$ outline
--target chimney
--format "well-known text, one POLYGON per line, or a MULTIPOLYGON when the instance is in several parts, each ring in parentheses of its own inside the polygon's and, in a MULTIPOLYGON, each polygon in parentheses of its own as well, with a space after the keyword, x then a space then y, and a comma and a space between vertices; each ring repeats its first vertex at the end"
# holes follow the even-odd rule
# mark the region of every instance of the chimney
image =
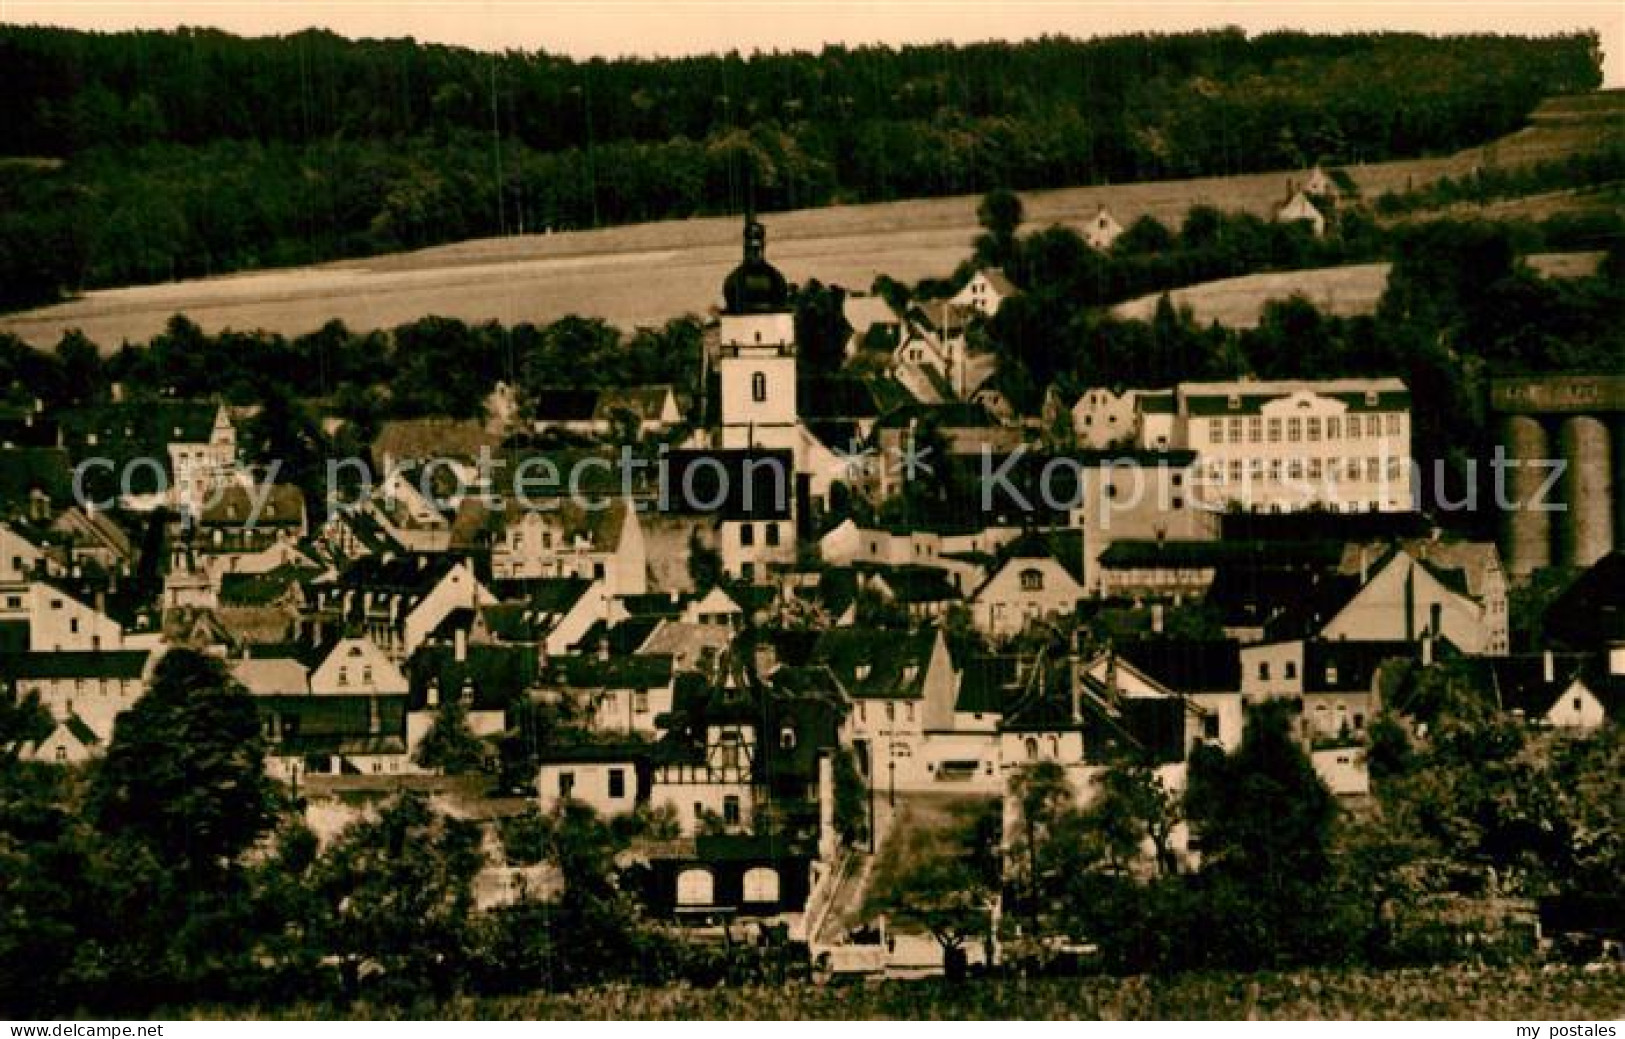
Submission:
POLYGON ((368 699, 369 708, 368 729, 370 735, 378 735, 381 731, 381 722, 380 711, 377 697, 373 696, 368 699))
POLYGON ((426 704, 429 708, 437 708, 440 702, 438 678, 432 678, 429 680, 426 690, 426 696, 425 700, 426 704))
POLYGON ((607 636, 603 636, 598 640, 597 655, 600 662, 607 662, 610 658, 610 644, 607 636))
POLYGON ((467 636, 467 630, 459 626, 453 631, 454 660, 458 663, 466 662, 468 653, 467 636))
POLYGON ((1432 634, 1424 635, 1422 642, 1421 663, 1424 668, 1431 667, 1434 662, 1434 638, 1432 634))
POLYGON ((1548 649, 1544 651, 1542 655, 1543 675, 1543 682, 1549 685, 1555 683, 1556 679, 1555 664, 1555 657, 1552 651, 1548 649))
POLYGON ((1610 644, 1608 652, 1608 674, 1612 676, 1625 676, 1625 641, 1616 641, 1610 644))
POLYGON ((1164 630, 1164 608, 1162 602, 1152 603, 1151 610, 1151 624, 1153 634, 1162 634, 1164 630))
POLYGON ((105 589, 98 589, 95 594, 94 599, 95 610, 99 614, 105 615, 107 611, 107 593, 105 589))

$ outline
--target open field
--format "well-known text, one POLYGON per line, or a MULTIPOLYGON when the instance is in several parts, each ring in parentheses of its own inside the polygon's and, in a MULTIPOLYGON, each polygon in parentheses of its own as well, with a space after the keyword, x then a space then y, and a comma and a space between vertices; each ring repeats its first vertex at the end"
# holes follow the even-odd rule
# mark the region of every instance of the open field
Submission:
MULTIPOLYGON (((92 291, 78 300, 0 318, 0 329, 47 348, 75 326, 107 350, 154 335, 175 312, 184 312, 207 330, 260 328, 292 335, 310 331, 335 316, 358 330, 387 327, 433 313, 470 321, 547 322, 571 312, 602 317, 626 329, 717 305, 720 283, 739 257, 739 220, 719 217, 643 224, 587 231, 476 240, 400 254, 166 284, 92 291)), ((817 279, 863 289, 881 272, 906 280, 948 274, 967 253, 976 229, 976 195, 767 214, 770 256, 792 280, 817 279)), ((1450 156, 1347 167, 1367 197, 1417 186, 1485 164, 1525 163, 1590 150, 1606 135, 1625 135, 1625 90, 1577 98, 1558 98, 1543 105, 1529 126, 1497 142, 1450 156)), ((1024 194, 1030 227, 1082 222, 1104 204, 1126 225, 1144 214, 1175 224, 1197 202, 1267 215, 1282 198, 1290 171, 1240 176, 1074 188, 1024 194)))
MULTIPOLYGON (((1300 296, 1315 304, 1322 312, 1343 316, 1372 313, 1387 285, 1389 263, 1372 263, 1329 268, 1265 273, 1212 281, 1168 292, 1175 307, 1189 306, 1197 323, 1204 325, 1214 321, 1230 327, 1256 327, 1266 302, 1300 296)), ((1548 277, 1579 277, 1594 273, 1604 254, 1596 252, 1540 254, 1526 257, 1531 267, 1548 277)), ((1112 309, 1117 317, 1150 319, 1162 294, 1156 293, 1122 303, 1112 309)))
MULTIPOLYGON (((623 987, 570 994, 458 1000, 442 1006, 391 1007, 362 1004, 336 1011, 357 1019, 401 1017, 466 1019, 711 1020, 967 1019, 992 1020, 1278 1019, 1283 1020, 1402 1019, 1469 1019, 1583 1022, 1617 1021, 1625 1012, 1625 971, 1617 966, 1591 973, 1575 968, 1439 968, 1387 971, 1302 971, 1255 974, 1191 974, 1168 977, 978 980, 954 985, 933 981, 822 987, 800 984, 772 987, 642 989, 623 987)), ((313 1007, 269 1016, 333 1016, 333 1008, 313 1007)))

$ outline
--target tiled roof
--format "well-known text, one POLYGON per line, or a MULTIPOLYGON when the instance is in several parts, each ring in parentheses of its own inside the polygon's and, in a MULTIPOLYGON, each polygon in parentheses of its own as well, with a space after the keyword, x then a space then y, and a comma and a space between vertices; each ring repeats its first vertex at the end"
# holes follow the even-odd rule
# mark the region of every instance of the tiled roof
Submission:
POLYGON ((1178 394, 1186 412, 1192 416, 1257 414, 1265 403, 1298 393, 1307 393, 1338 399, 1352 412, 1409 410, 1411 403, 1410 392, 1403 382, 1395 378, 1372 379, 1244 381, 1179 384, 1178 394))
POLYGON ((80 679, 134 680, 142 677, 151 653, 146 650, 111 650, 107 651, 73 651, 38 653, 21 653, 0 655, 0 677, 47 680, 62 679, 80 679))
POLYGON ((853 698, 917 699, 923 696, 924 681, 936 633, 929 630, 905 633, 858 628, 839 628, 824 633, 813 652, 813 661, 828 668, 853 698))
POLYGON ((967 659, 962 667, 959 691, 955 706, 956 712, 1000 715, 1020 696, 1022 672, 1020 658, 1008 655, 991 656, 978 654, 967 659))
POLYGON ((427 702, 427 691, 431 682, 438 679, 440 700, 461 696, 465 685, 473 691, 473 710, 506 710, 523 699, 539 680, 539 662, 535 650, 525 646, 470 645, 466 649, 466 660, 456 661, 454 647, 438 646, 421 648, 410 660, 407 667, 412 710, 425 709, 427 702))
POLYGON ((265 605, 279 600, 291 590, 316 576, 318 571, 291 564, 286 564, 262 573, 247 573, 229 572, 221 575, 219 597, 221 605, 254 606, 265 605))
POLYGON ((551 657, 543 679, 547 684, 578 688, 650 689, 666 685, 673 678, 673 658, 668 655, 610 655, 606 660, 591 652, 574 655, 551 657))
POLYGON ((281 483, 250 489, 234 483, 211 497, 198 521, 202 527, 222 526, 234 527, 252 520, 256 527, 300 527, 305 518, 305 502, 303 493, 296 485, 281 483))
POLYGON ((1195 641, 1158 638, 1117 643, 1116 649, 1122 657, 1148 676, 1169 689, 1184 693, 1207 692, 1235 692, 1241 689, 1241 663, 1239 642, 1232 639, 1195 641))
POLYGON ((1600 559, 1576 579, 1545 611, 1544 624, 1546 633, 1566 645, 1584 649, 1599 649, 1625 639, 1625 551, 1617 550, 1600 559))
POLYGON ((399 464, 404 461, 418 461, 441 458, 478 458, 481 448, 497 449, 501 439, 490 432, 478 420, 457 420, 442 417, 385 421, 372 445, 375 463, 381 467, 386 454, 399 464))

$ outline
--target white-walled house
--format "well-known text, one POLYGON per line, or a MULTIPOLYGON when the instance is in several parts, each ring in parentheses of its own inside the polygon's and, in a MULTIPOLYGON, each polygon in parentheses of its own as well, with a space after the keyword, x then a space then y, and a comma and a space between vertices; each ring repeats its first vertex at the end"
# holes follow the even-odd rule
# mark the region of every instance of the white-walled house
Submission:
POLYGON ((1102 203, 1094 215, 1084 222, 1082 232, 1085 241, 1095 250, 1101 252, 1109 251, 1116 241, 1124 233, 1124 228, 1102 203))
POLYGON ((985 268, 977 271, 960 291, 949 299, 950 304, 971 308, 988 317, 996 315, 1004 301, 1018 294, 1018 290, 999 268, 985 268))
POLYGON ((1318 237, 1324 234, 1326 222, 1325 217, 1310 199, 1306 191, 1298 190, 1276 211, 1276 221, 1283 223, 1300 222, 1308 226, 1314 235, 1318 237))
POLYGON ((1083 534, 1075 530, 1065 530, 1046 535, 1028 533, 1007 546, 987 581, 968 598, 971 615, 976 628, 993 638, 1005 638, 1019 633, 1035 621, 1072 613, 1087 594, 1082 579, 1083 534))

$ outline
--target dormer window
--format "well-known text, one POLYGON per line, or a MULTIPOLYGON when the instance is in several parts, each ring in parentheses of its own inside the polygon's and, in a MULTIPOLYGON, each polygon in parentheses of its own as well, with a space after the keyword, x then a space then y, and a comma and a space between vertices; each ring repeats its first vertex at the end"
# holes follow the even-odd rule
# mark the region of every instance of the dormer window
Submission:
POLYGON ((796 745, 797 740, 795 730, 791 727, 787 726, 781 729, 780 738, 780 749, 789 750, 793 749, 796 745))
POLYGON ((871 672, 871 665, 867 664, 857 664, 855 670, 855 675, 858 681, 866 680, 871 672))

